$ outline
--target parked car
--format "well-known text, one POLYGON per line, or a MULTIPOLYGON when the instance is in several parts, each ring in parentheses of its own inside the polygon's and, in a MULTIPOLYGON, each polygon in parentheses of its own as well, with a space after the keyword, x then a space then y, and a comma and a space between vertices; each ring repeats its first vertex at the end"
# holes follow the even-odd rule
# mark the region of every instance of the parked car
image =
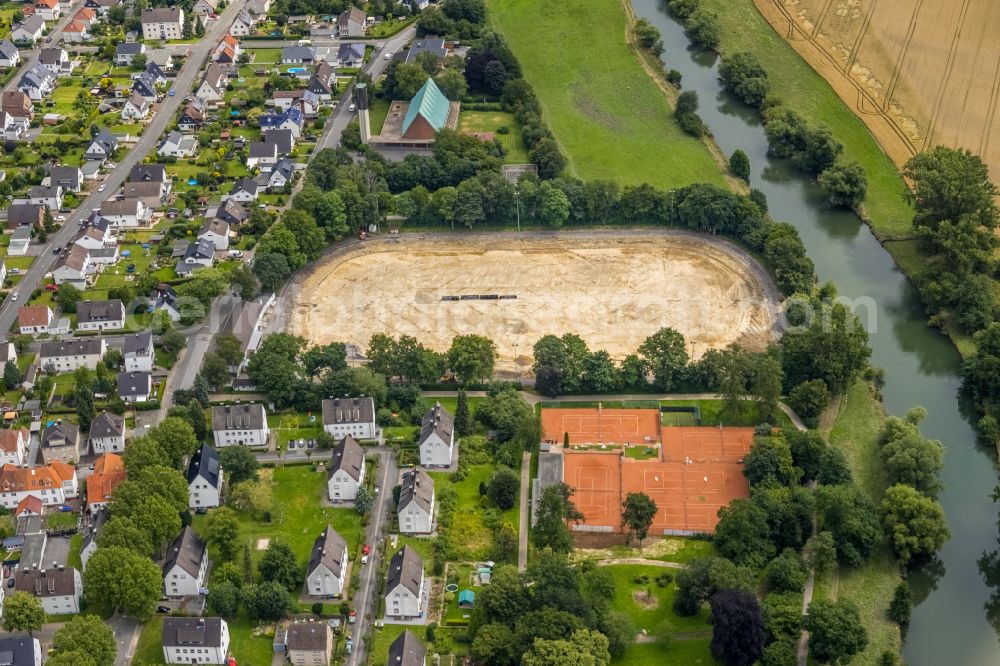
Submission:
POLYGON ((357 614, 356 610, 352 609, 349 611, 348 618, 348 623, 351 624, 355 624, 357 619, 357 614))
POLYGON ((157 612, 160 613, 165 614, 171 612, 171 608, 162 605, 157 607, 157 612))

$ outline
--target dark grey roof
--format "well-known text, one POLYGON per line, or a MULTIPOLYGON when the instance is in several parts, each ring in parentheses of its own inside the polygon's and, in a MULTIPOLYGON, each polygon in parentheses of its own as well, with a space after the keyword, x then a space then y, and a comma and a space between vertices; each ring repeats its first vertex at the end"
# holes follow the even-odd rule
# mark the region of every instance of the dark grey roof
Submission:
POLYGON ((191 242, 185 250, 184 255, 184 259, 193 258, 209 259, 214 256, 215 248, 214 243, 206 239, 199 239, 195 242, 191 242))
POLYGON ((305 46, 287 46, 282 49, 281 56, 281 60, 306 61, 312 61, 315 56, 315 51, 311 47, 305 46))
POLYGON ((311 575, 322 563, 332 574, 340 577, 347 564, 346 550, 347 542, 329 524, 315 541, 307 569, 307 575, 311 575))
POLYGON ((448 51, 445 45, 445 41, 443 38, 431 37, 427 37, 422 39, 418 39, 413 42, 407 53, 405 62, 408 64, 414 64, 417 55, 423 52, 428 52, 432 53, 439 59, 444 59, 447 55, 448 51))
POLYGON ((108 130, 104 128, 93 138, 91 143, 98 143, 108 154, 114 151, 118 144, 118 139, 108 130))
POLYGON ((418 443, 422 444, 431 434, 435 433, 444 441, 449 443, 452 439, 454 424, 452 415, 438 403, 434 407, 425 414, 422 420, 421 428, 418 443))
POLYGON ((121 299, 111 299, 113 300, 81 301, 76 304, 78 323, 90 323, 116 321, 122 321, 124 318, 124 307, 121 299))
POLYGON ((402 477, 401 490, 399 502, 399 510, 404 509, 414 502, 425 511, 430 513, 434 495, 434 483, 432 478, 422 470, 416 469, 404 473, 402 477))
POLYGON ((388 666, 424 666, 427 648, 411 631, 406 630, 391 644, 388 655, 388 666))
POLYGON ((29 32, 34 33, 38 31, 39 29, 44 28, 44 20, 39 14, 33 14, 28 16, 19 24, 13 27, 12 31, 21 28, 29 32))
POLYGON ((126 335, 123 343, 123 355, 147 352, 152 349, 152 333, 148 331, 126 335))
POLYGON ((39 210, 44 210, 45 206, 42 204, 16 203, 9 206, 7 212, 7 217, 8 225, 14 226, 19 225, 34 224, 38 222, 39 218, 39 210))
POLYGON ((143 44, 140 42, 126 42, 116 44, 116 55, 137 55, 143 52, 143 44))
POLYGON ((289 650, 322 651, 327 650, 331 629, 325 622, 294 622, 288 628, 286 636, 286 645, 289 650))
POLYGON ((216 406, 212 408, 212 426, 215 431, 246 429, 255 430, 264 428, 266 421, 264 406, 260 404, 246 404, 244 405, 236 405, 216 406))
POLYGON ((282 175, 285 179, 287 181, 291 179, 294 171, 294 163, 286 157, 287 158, 282 158, 276 163, 272 169, 272 175, 277 174, 282 175))
POLYGON ((122 435, 124 431, 124 417, 105 411, 96 417, 91 423, 90 434, 91 439, 99 438, 118 437, 122 435))
POLYGON ((287 129, 273 129, 262 132, 262 138, 265 143, 273 143, 277 146, 279 154, 290 154, 294 147, 294 138, 291 130, 287 129))
POLYGON ((276 158, 278 151, 277 145, 272 143, 262 141, 260 142, 251 143, 249 147, 249 156, 252 158, 276 158))
POLYGON ((18 54, 18 49, 9 39, 0 40, 0 54, 9 59, 18 54))
POLYGON ((46 427, 43 432, 41 440, 42 447, 51 446, 63 446, 63 440, 71 445, 75 445, 79 440, 79 429, 76 425, 66 422, 57 422, 46 427))
POLYGON ((364 55, 364 43, 358 42, 347 42, 340 45, 338 52, 338 59, 342 61, 354 59, 363 59, 364 55))
POLYGON ((374 421, 375 412, 373 398, 363 396, 356 398, 342 398, 326 399, 322 401, 322 419, 324 425, 333 425, 347 423, 370 423, 374 421))
POLYGON ((339 470, 343 470, 356 480, 360 481, 365 462, 365 456, 363 448, 349 435, 339 441, 332 451, 332 456, 329 468, 329 476, 339 470))
POLYGON ((224 620, 215 617, 203 618, 190 618, 168 617, 163 619, 162 638, 162 646, 167 647, 197 646, 202 647, 222 647, 222 628, 224 620))
POLYGON ((0 639, 0 666, 32 666, 36 663, 35 644, 35 639, 30 636, 15 636, 8 638, 0 639))
POLYGON ((216 210, 216 216, 233 224, 239 224, 248 218, 248 214, 245 208, 239 202, 227 200, 216 210))
POLYGON ((51 185, 59 185, 74 189, 79 189, 82 179, 82 174, 78 166, 52 166, 49 170, 50 181, 51 185))
POLYGON ((193 482, 199 476, 203 478, 213 487, 219 488, 220 471, 221 467, 219 457, 215 448, 207 444, 202 444, 198 451, 192 457, 189 463, 186 477, 189 484, 193 482))
POLYGON ((143 9, 141 15, 141 23, 176 23, 180 21, 180 8, 176 7, 165 8, 143 9))
POLYGON ((65 52, 62 48, 54 47, 46 47, 41 49, 39 57, 39 62, 46 65, 54 65, 62 63, 62 57, 65 52))
POLYGON ((154 78, 144 73, 135 79, 132 89, 144 97, 156 97, 156 82, 154 78))
POLYGON ((160 164, 140 164, 133 166, 130 172, 128 180, 131 182, 162 182, 166 181, 166 176, 165 167, 160 164))
POLYGON ((103 337, 71 340, 42 342, 40 350, 40 356, 44 366, 44 360, 48 358, 67 356, 78 356, 98 354, 102 352, 103 337))
POLYGON ((256 195, 258 190, 258 186, 255 180, 249 177, 244 177, 236 180, 230 194, 240 191, 244 191, 256 195))
POLYGON ((119 396, 123 397, 140 396, 148 396, 152 388, 151 374, 147 372, 137 371, 119 373, 117 380, 117 384, 119 396))
MULTIPOLYGON (((186 526, 170 546, 163 570, 165 574, 169 573, 175 566, 179 566, 190 575, 197 578, 202 560, 206 553, 206 545, 190 526, 186 526)), ((166 624, 163 631, 166 639, 166 624)))
POLYGON ((391 559, 387 575, 386 592, 390 592, 398 586, 402 585, 416 596, 419 592, 423 574, 423 560, 411 546, 405 545, 391 559))
POLYGON ((15 589, 26 592, 36 597, 70 596, 75 594, 76 590, 74 568, 56 568, 29 570, 19 570, 16 575, 15 589))

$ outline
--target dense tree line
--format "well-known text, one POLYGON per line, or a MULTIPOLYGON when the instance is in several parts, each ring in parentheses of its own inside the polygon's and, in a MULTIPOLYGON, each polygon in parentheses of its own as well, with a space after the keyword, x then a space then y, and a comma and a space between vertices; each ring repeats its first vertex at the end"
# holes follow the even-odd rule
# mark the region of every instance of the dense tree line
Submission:
POLYGON ((683 23, 687 35, 694 45, 704 49, 713 50, 717 48, 721 39, 721 28, 718 17, 714 12, 702 7, 700 0, 666 0, 664 4, 667 11, 683 23))

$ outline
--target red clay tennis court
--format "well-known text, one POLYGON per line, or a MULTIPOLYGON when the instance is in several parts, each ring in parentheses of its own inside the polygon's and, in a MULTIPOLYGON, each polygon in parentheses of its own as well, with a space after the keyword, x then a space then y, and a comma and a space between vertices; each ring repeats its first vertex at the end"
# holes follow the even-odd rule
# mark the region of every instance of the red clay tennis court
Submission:
POLYGON ((544 440, 558 443, 562 443, 567 432, 571 444, 605 443, 621 443, 644 444, 660 442, 660 411, 655 409, 595 408, 542 408, 541 417, 544 440))
POLYGON ((621 503, 629 492, 643 492, 651 497, 659 507, 652 526, 652 534, 711 532, 716 528, 718 510, 735 499, 749 497, 749 486, 743 474, 742 459, 750 449, 753 428, 714 428, 682 427, 663 429, 663 460, 634 460, 615 453, 564 451, 564 481, 576 490, 573 500, 585 518, 579 530, 620 532, 622 528, 620 519, 621 503))

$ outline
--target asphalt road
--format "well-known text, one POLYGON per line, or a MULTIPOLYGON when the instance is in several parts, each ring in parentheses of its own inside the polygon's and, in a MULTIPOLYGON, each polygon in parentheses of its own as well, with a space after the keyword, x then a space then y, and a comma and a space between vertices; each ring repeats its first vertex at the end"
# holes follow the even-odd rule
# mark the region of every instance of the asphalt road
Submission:
POLYGON ((171 84, 175 92, 175 96, 166 96, 140 138, 117 164, 116 168, 101 181, 103 191, 95 190, 85 197, 80 205, 68 218, 61 228, 49 236, 49 243, 0 307, 0 332, 7 332, 16 321, 18 305, 15 298, 23 302, 42 281, 45 275, 52 270, 57 258, 52 253, 52 248, 66 246, 79 231, 79 223, 88 217, 93 210, 100 208, 102 202, 111 197, 125 181, 132 167, 143 162, 146 156, 158 146, 160 137, 174 117, 184 97, 191 89, 206 59, 222 37, 226 34, 235 16, 245 4, 247 0, 234 0, 217 20, 207 28, 205 38, 191 46, 189 56, 171 84))
POLYGON ((73 15, 84 6, 84 0, 79 1, 73 4, 71 8, 65 11, 52 29, 36 43, 29 56, 24 57, 24 51, 21 52, 22 60, 16 75, 3 87, 3 91, 10 91, 15 90, 18 82, 23 74, 38 61, 41 48, 57 46, 62 38, 62 32, 72 19, 73 15))

